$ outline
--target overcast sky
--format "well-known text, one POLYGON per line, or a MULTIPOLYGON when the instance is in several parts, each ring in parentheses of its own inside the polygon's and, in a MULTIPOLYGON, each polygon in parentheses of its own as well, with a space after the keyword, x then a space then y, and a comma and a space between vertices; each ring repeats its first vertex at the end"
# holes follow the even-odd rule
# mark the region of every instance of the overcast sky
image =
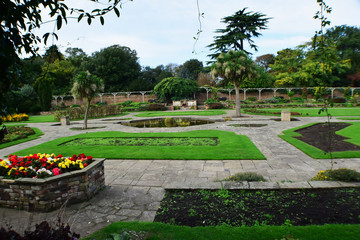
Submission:
MULTIPOLYGON (((268 53, 276 54, 276 52, 285 48, 291 48, 308 41, 320 27, 319 21, 313 19, 314 14, 318 11, 319 7, 315 0, 199 0, 200 10, 205 16, 201 18, 202 30, 199 41, 195 43, 194 39, 199 28, 198 15, 196 0, 137 0, 129 1, 125 0, 119 18, 112 12, 105 16, 105 25, 101 26, 98 20, 89 27, 85 20, 78 24, 76 20, 71 20, 58 32, 59 40, 54 42, 64 54, 66 48, 71 47, 81 48, 88 54, 115 44, 127 46, 136 51, 141 65, 154 67, 161 64, 165 65, 171 63, 181 64, 190 59, 196 59, 205 62, 210 59, 206 56, 211 53, 206 46, 213 42, 215 30, 226 26, 220 22, 222 18, 233 14, 246 6, 249 11, 262 13, 271 18, 268 24, 268 29, 261 31, 262 36, 254 39, 259 51, 253 54, 253 58, 268 53)), ((333 10, 331 14, 327 16, 331 23, 331 27, 339 25, 360 26, 360 0, 327 0, 326 3, 331 6, 333 10)), ((80 0, 74 1, 67 0, 68 7, 91 8, 100 8, 104 6, 89 4, 90 0, 80 0)), ((54 28, 54 23, 43 24, 39 35, 54 28)))

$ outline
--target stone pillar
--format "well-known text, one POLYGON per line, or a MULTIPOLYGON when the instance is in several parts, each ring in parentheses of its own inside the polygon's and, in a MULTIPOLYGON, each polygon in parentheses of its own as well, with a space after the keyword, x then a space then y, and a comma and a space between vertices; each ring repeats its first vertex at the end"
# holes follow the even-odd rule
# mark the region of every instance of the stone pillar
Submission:
POLYGON ((60 118, 61 126, 70 125, 70 121, 69 116, 64 116, 60 118))
POLYGON ((259 93, 259 99, 257 100, 261 100, 261 93, 263 89, 261 88, 262 89, 258 89, 259 93))
POLYGON ((244 88, 243 90, 244 92, 244 99, 242 100, 246 100, 246 93, 247 89, 244 88))
POLYGON ((100 98, 100 101, 102 104, 103 100, 102 102, 102 97, 104 94, 105 93, 100 93, 98 94, 100 98))
POLYGON ((144 96, 146 92, 140 92, 142 95, 142 102, 145 102, 144 97, 144 96))
POLYGON ((281 121, 291 121, 291 112, 288 110, 282 110, 281 113, 281 121))
POLYGON ((274 96, 275 97, 276 97, 276 93, 278 89, 279 88, 275 88, 274 90, 273 88, 274 96))
POLYGON ((129 102, 130 98, 131 92, 126 92, 127 98, 129 102))
POLYGON ((334 92, 335 88, 330 88, 331 90, 331 98, 332 100, 334 96, 334 92))
POLYGON ((117 93, 112 93, 112 94, 114 97, 114 105, 116 102, 116 97, 117 93))

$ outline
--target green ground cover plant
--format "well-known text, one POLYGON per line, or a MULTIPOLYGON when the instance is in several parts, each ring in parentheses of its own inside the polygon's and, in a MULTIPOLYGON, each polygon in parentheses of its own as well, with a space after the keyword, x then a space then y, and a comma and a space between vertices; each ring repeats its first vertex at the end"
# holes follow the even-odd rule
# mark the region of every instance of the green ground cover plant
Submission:
POLYGON ((143 112, 136 115, 134 116, 139 117, 150 117, 169 116, 184 116, 189 115, 206 116, 221 115, 226 114, 226 111, 220 110, 206 110, 202 111, 169 111, 165 112, 161 111, 149 112, 143 112))
MULTIPOLYGON (((330 159, 330 154, 326 153, 322 150, 304 142, 296 138, 302 135, 295 131, 314 125, 318 123, 312 123, 283 131, 283 134, 278 136, 284 140, 293 145, 308 155, 313 158, 320 159, 330 159)), ((336 132, 336 134, 349 138, 350 139, 344 140, 350 143, 360 146, 360 122, 349 122, 351 125, 341 130, 336 132)), ((337 152, 332 152, 332 156, 335 158, 358 158, 360 155, 360 151, 339 151, 337 152)))
POLYGON ((240 182, 244 181, 255 182, 266 182, 267 180, 261 175, 255 172, 244 172, 240 173, 237 173, 228 177, 229 178, 225 178, 224 181, 231 181, 240 182))
MULTIPOLYGON (((33 116, 29 116, 29 120, 27 121, 22 121, 17 123, 35 123, 56 122, 60 122, 56 120, 55 120, 53 115, 31 115, 33 116)), ((122 114, 111 116, 104 117, 104 118, 119 117, 127 115, 127 113, 122 113, 122 114)), ((84 120, 82 119, 76 119, 75 120, 71 120, 71 121, 84 120)), ((94 118, 88 118, 91 119, 96 119, 94 118)))
MULTIPOLYGON (((254 110, 250 109, 243 109, 243 112, 248 114, 267 115, 279 116, 280 115, 282 110, 286 109, 292 112, 294 117, 317 117, 321 116, 325 117, 327 113, 323 112, 319 113, 320 108, 294 108, 274 109, 267 108, 263 109, 257 109, 258 113, 254 112, 249 112, 254 110)), ((360 116, 360 108, 354 108, 330 108, 328 109, 329 113, 333 116, 360 116)))
POLYGON ((310 180, 315 181, 334 181, 353 182, 360 182, 360 173, 352 169, 342 168, 338 169, 330 169, 323 171, 319 171, 317 175, 313 178, 310 180))
POLYGON ((244 240, 279 240, 283 239, 320 240, 318 239, 335 240, 343 239, 350 240, 358 240, 360 233, 360 225, 343 225, 339 224, 323 225, 301 226, 263 226, 241 227, 220 226, 214 227, 200 227, 176 226, 168 224, 144 222, 116 222, 83 239, 83 240, 104 239, 112 239, 112 233, 119 237, 125 232, 135 231, 149 237, 144 239, 174 240, 172 239, 189 239, 206 240, 210 239, 215 240, 231 239, 244 240))
POLYGON ((33 140, 39 138, 42 134, 43 136, 43 132, 37 128, 32 128, 26 127, 23 125, 8 125, 7 129, 8 129, 9 134, 7 134, 2 142, 0 142, 0 149, 1 149, 21 143, 33 140))
POLYGON ((194 160, 228 160, 249 159, 256 160, 265 158, 247 136, 242 135, 238 135, 232 132, 221 131, 217 130, 199 130, 197 131, 166 133, 130 133, 109 131, 107 132, 99 132, 79 134, 79 135, 61 138, 51 141, 26 149, 13 153, 21 156, 34 152, 54 152, 59 153, 65 156, 70 155, 74 152, 81 152, 94 157, 99 157, 113 159, 171 159, 194 160), (124 137, 139 138, 217 138, 219 143, 215 146, 209 146, 205 145, 195 146, 146 146, 105 146, 97 147, 77 144, 65 146, 61 144, 80 138, 126 138, 124 137))

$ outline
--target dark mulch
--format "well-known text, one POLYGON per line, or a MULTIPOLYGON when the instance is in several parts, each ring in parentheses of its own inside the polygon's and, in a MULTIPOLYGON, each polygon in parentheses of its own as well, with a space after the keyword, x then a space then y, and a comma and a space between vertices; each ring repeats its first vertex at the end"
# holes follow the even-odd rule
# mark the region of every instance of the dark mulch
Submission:
POLYGON ((213 226, 225 224, 233 226, 276 225, 282 225, 286 224, 299 225, 348 224, 360 224, 360 188, 341 188, 339 189, 313 189, 291 190, 220 190, 216 191, 204 190, 168 190, 163 200, 155 218, 155 222, 171 223, 171 224, 192 226, 213 226))
POLYGON ((331 152, 348 151, 360 151, 360 146, 344 141, 349 138, 339 135, 335 133, 335 132, 345 128, 351 125, 347 123, 330 123, 330 127, 331 125, 330 132, 327 123, 320 123, 308 127, 297 130, 296 132, 302 135, 301 137, 295 137, 298 139, 309 144, 326 152, 333 151, 331 152))

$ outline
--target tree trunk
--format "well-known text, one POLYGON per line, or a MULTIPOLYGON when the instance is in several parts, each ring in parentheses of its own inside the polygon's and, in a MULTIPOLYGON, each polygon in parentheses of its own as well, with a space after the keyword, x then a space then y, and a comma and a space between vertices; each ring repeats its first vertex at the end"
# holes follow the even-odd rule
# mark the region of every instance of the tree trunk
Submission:
POLYGON ((86 106, 84 120, 83 129, 87 129, 87 123, 88 113, 90 105, 90 101, 88 100, 87 99, 86 106))
POLYGON ((235 84, 236 100, 235 99, 236 107, 236 112, 235 116, 237 117, 241 117, 241 114, 240 99, 239 87, 235 82, 234 86, 235 84))

